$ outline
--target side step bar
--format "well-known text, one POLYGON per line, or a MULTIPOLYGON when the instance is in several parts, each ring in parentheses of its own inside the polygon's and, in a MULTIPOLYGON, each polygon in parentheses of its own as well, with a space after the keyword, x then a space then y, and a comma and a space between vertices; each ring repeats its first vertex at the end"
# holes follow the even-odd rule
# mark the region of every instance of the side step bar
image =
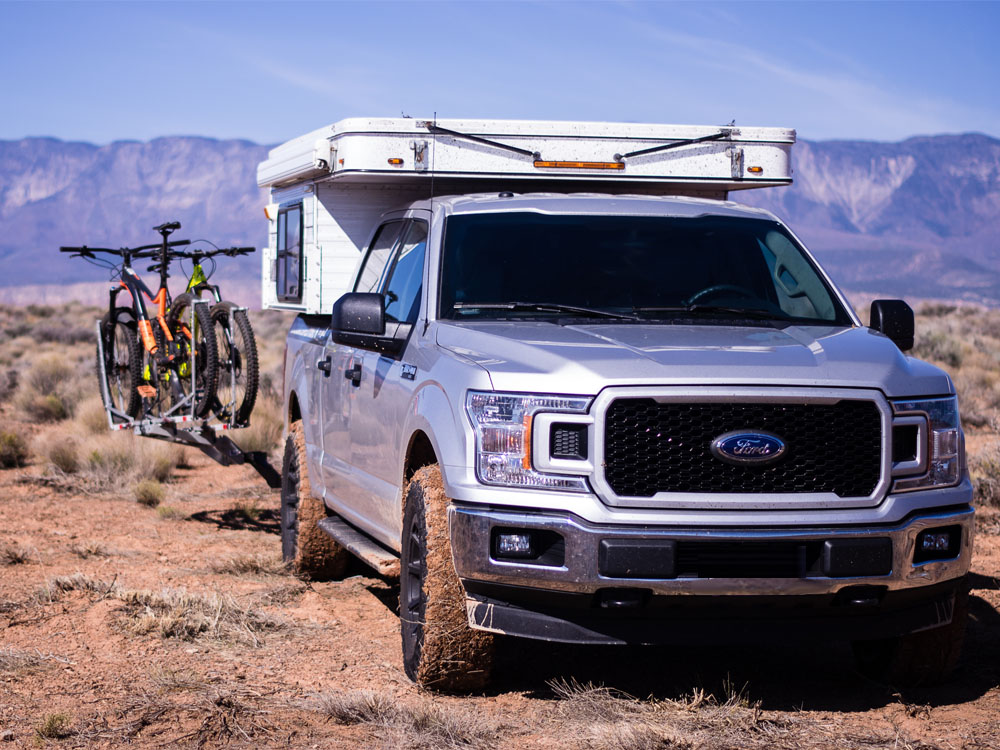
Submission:
POLYGON ((398 578, 400 574, 400 562, 397 556, 351 526, 342 519, 336 516, 329 516, 317 522, 319 527, 354 555, 373 568, 381 575, 390 578, 398 578))

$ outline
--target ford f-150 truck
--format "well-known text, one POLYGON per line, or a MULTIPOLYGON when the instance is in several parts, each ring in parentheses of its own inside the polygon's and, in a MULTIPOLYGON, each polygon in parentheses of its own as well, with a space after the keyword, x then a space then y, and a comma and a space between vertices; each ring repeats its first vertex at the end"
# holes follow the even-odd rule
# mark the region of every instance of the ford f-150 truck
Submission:
POLYGON ((868 327, 796 236, 772 214, 726 200, 733 190, 788 184, 794 130, 504 121, 416 120, 346 120, 276 148, 258 170, 259 183, 271 189, 270 242, 264 266, 264 306, 300 312, 288 333, 283 375, 287 425, 281 498, 282 553, 304 575, 337 576, 352 553, 387 575, 399 575, 403 662, 408 675, 422 685, 451 690, 480 689, 489 678, 496 634, 582 644, 690 643, 787 635, 852 641, 861 672, 899 685, 941 680, 954 668, 963 637, 973 529, 972 497, 955 389, 947 373, 905 354, 913 345, 914 314, 902 300, 873 301, 868 327))

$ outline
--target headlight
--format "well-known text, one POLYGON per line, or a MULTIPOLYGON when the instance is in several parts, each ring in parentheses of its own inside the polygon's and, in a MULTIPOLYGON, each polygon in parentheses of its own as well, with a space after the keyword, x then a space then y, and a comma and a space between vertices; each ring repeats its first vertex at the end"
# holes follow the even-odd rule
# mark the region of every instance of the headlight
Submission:
POLYGON ((476 435, 476 476, 482 484, 532 488, 541 488, 585 492, 590 491, 584 477, 543 473, 533 469, 531 451, 532 420, 537 412, 586 413, 590 398, 549 395, 524 395, 470 391, 467 396, 466 409, 476 435))
POLYGON ((957 485, 965 474, 964 437, 961 428, 957 397, 920 400, 894 401, 893 406, 896 417, 921 416, 926 420, 926 439, 927 471, 919 476, 896 479, 893 491, 905 491, 957 485))

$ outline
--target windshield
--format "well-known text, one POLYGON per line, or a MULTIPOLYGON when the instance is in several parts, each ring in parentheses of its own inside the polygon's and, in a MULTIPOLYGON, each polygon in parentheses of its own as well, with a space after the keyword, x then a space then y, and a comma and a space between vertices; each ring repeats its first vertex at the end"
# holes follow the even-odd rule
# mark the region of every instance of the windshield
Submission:
POLYGON ((447 219, 441 276, 441 318, 459 319, 532 318, 573 315, 611 321, 688 318, 767 319, 819 324, 852 325, 850 317, 793 238, 776 221, 727 216, 675 217, 580 215, 549 215, 531 212, 455 215, 447 219))

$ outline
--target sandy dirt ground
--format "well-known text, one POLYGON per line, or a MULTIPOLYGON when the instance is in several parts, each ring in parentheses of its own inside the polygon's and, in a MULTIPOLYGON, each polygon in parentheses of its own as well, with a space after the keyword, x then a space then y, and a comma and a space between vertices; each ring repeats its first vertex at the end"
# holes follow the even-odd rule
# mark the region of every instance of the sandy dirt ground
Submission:
POLYGON ((647 649, 581 648, 515 640, 501 641, 495 685, 487 694, 459 698, 418 691, 402 671, 397 612, 398 586, 356 562, 339 582, 303 583, 281 571, 276 497, 249 467, 222 468, 194 452, 169 486, 164 504, 172 513, 141 505, 129 497, 75 492, 52 481, 40 481, 38 465, 0 472, 0 566, 0 747, 417 747, 576 748, 771 747, 1000 748, 1000 516, 983 514, 976 544, 970 624, 962 666, 950 685, 902 693, 865 680, 854 671, 848 646, 838 643, 733 645, 647 649))

